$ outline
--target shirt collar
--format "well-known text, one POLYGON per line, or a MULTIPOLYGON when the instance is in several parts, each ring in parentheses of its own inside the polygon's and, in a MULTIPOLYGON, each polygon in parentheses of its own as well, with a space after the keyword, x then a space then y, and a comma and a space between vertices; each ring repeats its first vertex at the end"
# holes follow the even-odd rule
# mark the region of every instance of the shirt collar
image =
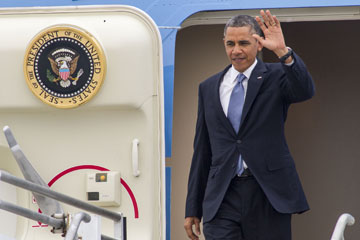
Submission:
MULTIPOLYGON (((249 79, 250 79, 251 74, 256 65, 258 61, 255 57, 255 60, 253 64, 241 74, 244 74, 248 80, 249 79)), ((230 69, 229 69, 231 78, 230 76, 231 82, 232 82, 236 80, 236 78, 240 72, 235 69, 233 65, 232 65, 230 69)))

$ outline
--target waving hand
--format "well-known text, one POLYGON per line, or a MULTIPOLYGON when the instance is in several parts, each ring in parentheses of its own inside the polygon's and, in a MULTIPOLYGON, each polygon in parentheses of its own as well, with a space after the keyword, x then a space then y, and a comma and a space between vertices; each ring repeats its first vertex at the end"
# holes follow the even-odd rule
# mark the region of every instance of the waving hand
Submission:
POLYGON ((268 9, 265 13, 262 9, 260 12, 263 22, 259 16, 256 16, 256 20, 260 26, 260 27, 264 33, 265 38, 263 38, 256 34, 253 34, 253 37, 257 39, 263 46, 272 51, 279 57, 280 57, 284 55, 289 51, 286 47, 284 38, 280 23, 276 16, 273 16, 269 10, 268 9))

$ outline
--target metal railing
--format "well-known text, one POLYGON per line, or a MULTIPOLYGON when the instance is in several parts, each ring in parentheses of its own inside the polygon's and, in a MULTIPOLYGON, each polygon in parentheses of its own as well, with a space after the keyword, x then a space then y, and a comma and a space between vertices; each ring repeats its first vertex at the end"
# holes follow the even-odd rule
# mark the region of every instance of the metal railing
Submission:
POLYGON ((344 213, 339 217, 335 227, 333 233, 331 237, 331 240, 344 240, 344 231, 346 226, 350 226, 354 224, 355 222, 355 220, 353 216, 347 213, 344 213))
MULTIPOLYGON (((104 209, 66 195, 58 192, 12 175, 4 170, 0 170, 0 181, 25 189, 70 205, 109 219, 114 220, 115 230, 115 239, 101 234, 101 239, 126 240, 126 222, 122 214, 104 209)), ((56 228, 61 228, 65 225, 63 220, 52 217, 29 210, 0 200, 0 208, 14 213, 31 219, 45 223, 56 228)), ((77 231, 81 221, 89 222, 91 218, 87 213, 80 213, 80 215, 76 215, 73 223, 70 228, 70 235, 65 240, 73 240, 77 234, 77 231)))
POLYGON ((64 225, 64 221, 60 219, 58 219, 48 216, 44 214, 41 214, 37 212, 24 208, 2 200, 0 200, 0 209, 2 209, 6 211, 11 212, 18 215, 37 221, 44 223, 53 227, 57 229, 62 228, 64 225))

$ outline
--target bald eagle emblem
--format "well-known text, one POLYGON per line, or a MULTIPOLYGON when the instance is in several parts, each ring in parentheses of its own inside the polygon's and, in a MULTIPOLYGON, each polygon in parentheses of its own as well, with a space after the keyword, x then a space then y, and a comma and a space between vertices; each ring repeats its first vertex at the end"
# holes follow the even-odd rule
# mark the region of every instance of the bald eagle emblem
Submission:
POLYGON ((49 53, 48 58, 51 66, 52 74, 48 68, 47 73, 47 77, 50 82, 53 82, 62 87, 65 88, 69 87, 71 84, 75 85, 83 73, 83 69, 81 69, 77 72, 76 77, 73 77, 73 74, 75 74, 77 68, 77 64, 80 56, 75 50, 67 48, 60 48, 56 49, 49 53), (55 74, 56 76, 52 75, 55 74))

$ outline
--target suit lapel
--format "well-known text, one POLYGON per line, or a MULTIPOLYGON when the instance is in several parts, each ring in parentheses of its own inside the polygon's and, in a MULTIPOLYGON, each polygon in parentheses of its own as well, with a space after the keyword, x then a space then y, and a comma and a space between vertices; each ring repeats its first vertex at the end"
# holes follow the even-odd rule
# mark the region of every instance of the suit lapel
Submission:
POLYGON ((235 135, 236 135, 235 131, 230 121, 226 116, 223 110, 220 99, 220 90, 219 92, 221 82, 222 82, 224 76, 228 70, 231 66, 232 65, 230 65, 226 67, 223 72, 219 75, 220 77, 218 78, 214 88, 213 89, 214 91, 213 96, 215 96, 215 109, 220 119, 220 122, 224 124, 226 129, 228 130, 230 134, 235 135))
POLYGON ((241 122, 241 124, 239 132, 240 133, 244 125, 243 123, 254 101, 263 82, 265 77, 266 68, 264 63, 260 60, 258 58, 258 62, 253 71, 248 82, 248 86, 246 94, 245 102, 243 108, 241 122))

